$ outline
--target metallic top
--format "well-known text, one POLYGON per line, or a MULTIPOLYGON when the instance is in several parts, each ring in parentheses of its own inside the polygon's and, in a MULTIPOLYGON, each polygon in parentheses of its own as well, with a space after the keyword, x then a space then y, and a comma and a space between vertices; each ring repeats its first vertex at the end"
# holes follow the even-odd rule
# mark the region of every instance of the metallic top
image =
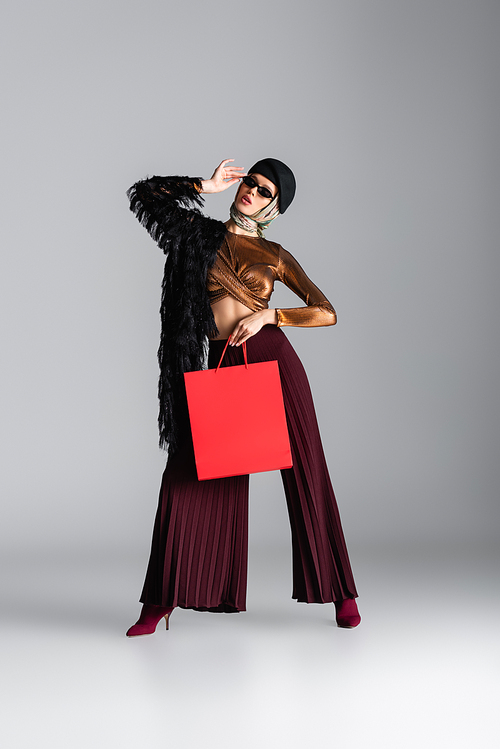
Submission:
POLYGON ((231 295, 254 312, 270 307, 269 302, 276 280, 281 281, 304 301, 307 306, 289 309, 277 309, 278 327, 287 326, 314 327, 332 325, 336 323, 336 312, 322 292, 312 282, 292 255, 277 244, 263 238, 247 236, 228 232, 218 252, 216 262, 208 273, 207 286, 211 304, 231 295))

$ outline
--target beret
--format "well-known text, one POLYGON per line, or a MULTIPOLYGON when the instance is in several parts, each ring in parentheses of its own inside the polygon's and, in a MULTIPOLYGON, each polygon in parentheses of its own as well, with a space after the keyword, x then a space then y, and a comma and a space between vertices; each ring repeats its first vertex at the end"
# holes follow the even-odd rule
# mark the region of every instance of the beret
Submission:
POLYGON ((268 179, 277 186, 279 193, 279 209, 280 213, 284 213, 293 200, 296 189, 296 182, 293 173, 289 167, 281 161, 273 158, 268 158, 257 161, 248 172, 248 174, 260 174, 268 179))

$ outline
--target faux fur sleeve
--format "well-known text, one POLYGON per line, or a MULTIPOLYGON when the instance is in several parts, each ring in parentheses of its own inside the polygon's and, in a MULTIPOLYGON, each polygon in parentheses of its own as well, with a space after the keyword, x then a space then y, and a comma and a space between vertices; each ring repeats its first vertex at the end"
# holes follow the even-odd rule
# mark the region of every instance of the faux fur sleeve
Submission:
POLYGON ((202 179, 176 176, 168 177, 155 176, 135 183, 126 193, 130 201, 130 209, 163 251, 167 254, 171 248, 172 242, 176 244, 192 231, 205 233, 209 225, 213 220, 203 215, 199 209, 204 204, 200 192, 202 179))

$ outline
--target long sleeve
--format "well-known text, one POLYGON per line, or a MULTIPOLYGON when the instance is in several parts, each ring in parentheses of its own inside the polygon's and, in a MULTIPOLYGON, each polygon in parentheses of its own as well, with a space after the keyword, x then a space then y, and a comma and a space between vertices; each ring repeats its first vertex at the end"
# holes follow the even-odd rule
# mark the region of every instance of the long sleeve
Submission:
POLYGON ((278 278, 282 282, 303 300, 307 306, 303 307, 277 310, 278 322, 278 327, 287 326, 312 327, 334 325, 337 321, 335 310, 328 300, 320 290, 308 277, 300 265, 290 253, 280 247, 279 253, 278 278))
POLYGON ((201 195, 201 179, 178 176, 165 177, 155 176, 135 183, 127 192, 131 210, 164 252, 168 253, 173 243, 177 244, 187 240, 189 236, 200 234, 203 238, 215 233, 222 238, 225 231, 221 223, 202 214, 199 208, 203 206, 203 199, 201 195))

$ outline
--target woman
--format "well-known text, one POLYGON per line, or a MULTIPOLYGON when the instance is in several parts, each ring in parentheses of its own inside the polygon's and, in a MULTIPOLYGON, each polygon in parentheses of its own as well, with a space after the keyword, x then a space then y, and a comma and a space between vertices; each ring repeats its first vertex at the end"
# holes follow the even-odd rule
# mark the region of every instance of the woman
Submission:
POLYGON ((167 256, 161 306, 162 331, 159 352, 160 445, 169 449, 154 527, 151 552, 141 599, 143 606, 138 622, 127 631, 128 637, 153 633, 159 620, 165 616, 167 628, 173 607, 222 612, 245 611, 247 559, 248 475, 204 481, 197 480, 182 373, 203 368, 208 340, 208 368, 216 367, 228 337, 230 345, 222 363, 223 367, 242 363, 241 344, 246 340, 249 363, 278 359, 294 467, 281 471, 292 530, 293 569, 293 597, 302 602, 335 603, 337 626, 348 628, 358 626, 360 619, 355 600, 356 591, 336 503, 325 460, 308 382, 299 359, 280 328, 287 325, 307 327, 334 325, 337 314, 321 291, 311 282, 295 259, 278 244, 264 240, 264 231, 279 213, 285 213, 295 194, 295 177, 289 168, 276 158, 257 161, 247 175, 229 159, 222 161, 209 180, 183 177, 156 177, 136 183, 128 192, 132 210, 167 256), (240 182, 227 223, 205 217, 196 206, 203 205, 200 195, 220 192, 240 182), (269 302, 275 279, 281 280, 305 302, 307 306, 291 309, 270 309, 269 302))

